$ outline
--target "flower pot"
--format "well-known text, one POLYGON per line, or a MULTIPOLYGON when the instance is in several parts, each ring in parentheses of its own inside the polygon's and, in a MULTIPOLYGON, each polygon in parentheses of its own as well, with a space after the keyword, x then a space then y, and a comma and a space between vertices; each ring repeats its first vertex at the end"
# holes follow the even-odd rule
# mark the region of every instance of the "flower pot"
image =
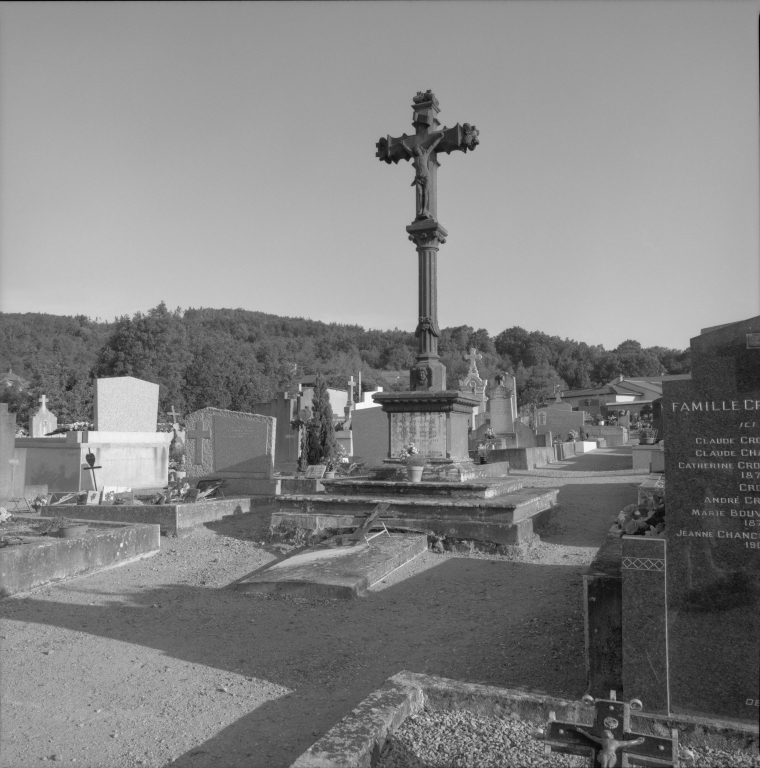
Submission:
POLYGON ((326 471, 324 475, 324 479, 334 479, 337 472, 333 471, 326 471))
POLYGON ((407 478, 409 482, 417 483, 421 482, 424 469, 424 466, 420 466, 408 465, 406 469, 407 469, 407 478))
POLYGON ((655 438, 645 437, 639 439, 639 443, 645 445, 653 445, 655 442, 655 438))
POLYGON ((88 529, 89 525, 84 523, 79 524, 72 524, 61 527, 58 531, 58 537, 68 539, 81 537, 85 535, 88 529))
POLYGON ((186 470, 176 470, 175 473, 176 478, 179 479, 185 478, 187 474, 186 470))

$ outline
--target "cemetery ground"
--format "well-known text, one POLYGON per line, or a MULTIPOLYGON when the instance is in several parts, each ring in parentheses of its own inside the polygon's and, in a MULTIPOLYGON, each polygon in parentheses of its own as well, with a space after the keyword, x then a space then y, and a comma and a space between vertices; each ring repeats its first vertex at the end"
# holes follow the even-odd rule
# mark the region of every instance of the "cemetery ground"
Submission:
POLYGON ((0 764, 4 768, 26 768, 50 761, 94 768, 145 766, 248 768, 287 766, 391 675, 406 670, 469 682, 539 691, 578 700, 585 690, 582 577, 620 509, 634 501, 642 476, 631 473, 631 448, 607 449, 518 475, 527 485, 560 487, 560 511, 535 543, 510 556, 425 552, 357 600, 285 598, 239 592, 223 588, 282 555, 282 550, 264 545, 269 515, 261 511, 208 524, 179 539, 162 537, 160 553, 144 560, 0 601, 2 664, 0 764))

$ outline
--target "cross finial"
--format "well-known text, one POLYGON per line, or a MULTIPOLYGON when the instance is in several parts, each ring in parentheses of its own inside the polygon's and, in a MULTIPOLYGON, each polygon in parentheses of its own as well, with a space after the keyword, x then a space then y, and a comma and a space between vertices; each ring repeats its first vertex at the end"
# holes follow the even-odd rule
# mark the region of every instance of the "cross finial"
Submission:
POLYGON ((482 354, 477 353, 476 347, 471 347, 469 355, 464 355, 464 360, 469 360, 470 364, 470 373, 477 373, 476 361, 482 359, 482 354))
POLYGON ((46 395, 42 394, 39 399, 39 401, 41 405, 41 409, 46 409, 46 399, 47 401, 46 395))
POLYGON ((172 405, 171 409, 168 413, 172 418, 174 424, 176 424, 178 420, 179 413, 177 413, 174 406, 172 405))

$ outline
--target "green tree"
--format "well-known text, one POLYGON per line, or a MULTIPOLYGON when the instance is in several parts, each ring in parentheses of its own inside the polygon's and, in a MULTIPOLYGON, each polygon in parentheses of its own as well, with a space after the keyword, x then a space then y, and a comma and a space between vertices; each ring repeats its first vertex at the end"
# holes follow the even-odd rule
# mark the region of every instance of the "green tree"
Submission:
POLYGON ((111 335, 101 351, 94 369, 95 375, 99 377, 120 376, 132 376, 161 385, 159 399, 160 409, 165 412, 173 405, 185 408, 183 391, 185 383, 185 370, 190 359, 186 330, 180 309, 170 313, 163 301, 144 315, 138 311, 132 319, 125 315, 119 319, 111 335))
POLYGON ((312 401, 312 415, 306 425, 305 448, 307 463, 311 465, 319 463, 328 459, 337 452, 337 443, 333 426, 333 414, 327 390, 327 384, 322 374, 317 374, 314 389, 312 401))

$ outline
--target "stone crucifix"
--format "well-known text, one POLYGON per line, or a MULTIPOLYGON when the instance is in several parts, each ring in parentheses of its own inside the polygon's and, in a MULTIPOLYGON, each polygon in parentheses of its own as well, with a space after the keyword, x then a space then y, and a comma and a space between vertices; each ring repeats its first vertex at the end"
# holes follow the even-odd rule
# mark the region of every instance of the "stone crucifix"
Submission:
POLYGON ((404 134, 400 137, 383 136, 376 144, 376 156, 383 162, 396 164, 401 160, 412 161, 415 171, 413 184, 416 188, 416 216, 412 224, 406 228, 410 240, 416 244, 419 267, 419 319, 415 334, 418 340, 418 355, 410 373, 410 388, 414 391, 441 391, 446 389, 445 367, 440 361, 437 350, 437 340, 440 334, 437 316, 437 246, 446 242, 447 232, 437 220, 437 170, 439 166, 438 155, 445 152, 474 150, 479 143, 477 128, 467 123, 449 128, 441 128, 436 115, 440 112, 439 103, 431 90, 413 96, 413 121, 415 135, 404 134))
POLYGON ((477 353, 476 347, 471 347, 468 355, 464 355, 464 359, 469 361, 470 365, 469 372, 471 373, 478 374, 476 365, 476 361, 482 359, 482 354, 477 353))

